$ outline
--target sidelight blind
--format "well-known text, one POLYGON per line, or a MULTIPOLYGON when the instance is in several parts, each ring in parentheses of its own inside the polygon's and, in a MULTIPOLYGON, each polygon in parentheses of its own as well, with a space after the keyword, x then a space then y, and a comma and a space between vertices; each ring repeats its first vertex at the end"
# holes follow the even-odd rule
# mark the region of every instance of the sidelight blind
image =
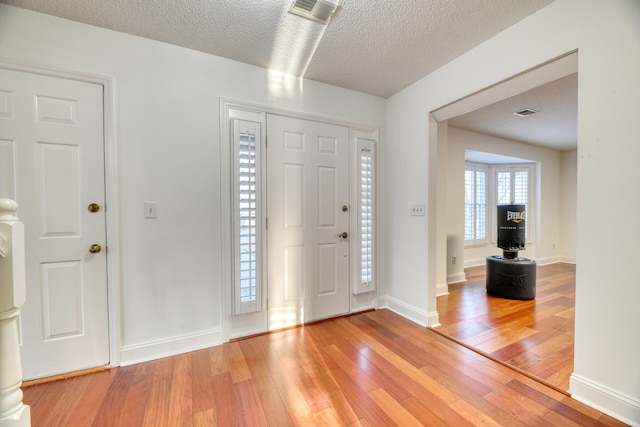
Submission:
POLYGON ((358 144, 357 148, 358 154, 358 211, 357 215, 358 221, 360 252, 360 269, 359 286, 356 286, 356 293, 362 292, 366 292, 374 290, 374 249, 375 227, 374 207, 375 159, 374 142, 370 140, 358 139, 358 144))
POLYGON ((235 177, 234 181, 235 217, 234 276, 235 290, 235 313, 240 314, 258 311, 261 309, 260 244, 261 231, 260 224, 260 195, 259 188, 260 166, 260 125, 257 123, 234 120, 234 160, 235 177))

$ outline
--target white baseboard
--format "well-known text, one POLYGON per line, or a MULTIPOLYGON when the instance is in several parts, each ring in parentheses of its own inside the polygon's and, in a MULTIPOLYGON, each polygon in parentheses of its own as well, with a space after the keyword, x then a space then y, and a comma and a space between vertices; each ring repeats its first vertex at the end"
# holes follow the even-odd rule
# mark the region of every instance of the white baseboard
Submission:
POLYGON ((590 380, 580 375, 573 373, 570 378, 570 391, 572 398, 581 402, 623 422, 633 426, 640 426, 640 400, 616 391, 596 382, 590 380))
POLYGON ((440 296, 448 295, 449 294, 448 285, 447 283, 443 283, 445 284, 440 284, 436 285, 436 295, 437 297, 440 296))
MULTIPOLYGON (((421 326, 432 326, 428 323, 435 321, 433 319, 433 314, 428 313, 425 311, 401 301, 389 296, 385 295, 380 297, 380 308, 385 308, 421 326)), ((436 311, 436 323, 438 315, 436 311)))
MULTIPOLYGON (((552 257, 536 258, 535 260, 537 265, 542 266, 558 263, 565 263, 576 264, 576 257, 560 256, 554 256, 552 257)), ((479 258, 475 259, 465 260, 464 268, 468 268, 473 267, 482 266, 486 265, 486 258, 479 258)), ((526 252, 521 252, 520 256, 528 258, 526 252)), ((448 284, 456 283, 448 279, 448 284)))
POLYGON ((427 315, 427 322, 426 326, 428 327, 432 327, 433 328, 441 326, 440 322, 439 321, 439 315, 437 311, 433 312, 429 312, 427 315))
POLYGON ((449 285, 451 284, 465 282, 466 280, 466 275, 464 271, 456 273, 450 274, 447 275, 447 284, 449 285))
MULTIPOLYGON (((536 263, 538 266, 542 266, 554 264, 560 262, 560 257, 556 256, 552 257, 539 258, 535 259, 536 263)), ((522 254, 523 257, 526 257, 526 254, 522 254)))
POLYGON ((464 264, 464 268, 466 268, 482 266, 486 265, 486 257, 482 258, 470 259, 465 259, 464 264))
POLYGON ((211 330, 162 339, 139 344, 131 345, 122 347, 120 353, 120 367, 153 360, 219 345, 223 344, 221 328, 211 330))

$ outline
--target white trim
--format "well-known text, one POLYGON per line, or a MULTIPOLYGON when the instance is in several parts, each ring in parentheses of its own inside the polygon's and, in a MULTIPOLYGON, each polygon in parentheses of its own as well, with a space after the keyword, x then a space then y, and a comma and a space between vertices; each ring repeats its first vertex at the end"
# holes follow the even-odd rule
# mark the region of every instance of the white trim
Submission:
POLYGON ((436 312, 429 313, 395 298, 386 295, 379 298, 379 302, 380 308, 389 310, 413 322, 425 327, 434 327, 439 325, 438 313, 436 312))
MULTIPOLYGON (((576 257, 555 256, 551 257, 537 258, 527 257, 527 253, 520 253, 519 255, 525 258, 535 259, 534 260, 538 266, 544 266, 553 264, 560 263, 576 264, 576 257)), ((486 258, 477 258, 473 259, 465 259, 464 268, 470 268, 475 267, 482 266, 486 265, 486 258)), ((457 283, 448 280, 448 284, 457 283)))
POLYGON ((449 290, 448 285, 447 283, 436 284, 436 296, 444 296, 449 294, 449 290))
POLYGON ((350 279, 351 290, 353 295, 364 294, 370 292, 376 292, 378 295, 378 243, 379 239, 378 202, 378 145, 377 132, 363 132, 358 130, 350 129, 352 145, 350 148, 352 151, 350 169, 350 179, 351 183, 350 192, 350 224, 351 236, 357 237, 351 240, 351 264, 350 268, 352 272, 350 279), (360 167, 360 154, 358 148, 360 141, 368 141, 372 143, 373 177, 373 201, 372 205, 373 209, 373 255, 372 253, 373 279, 370 288, 362 287, 360 269, 361 251, 360 224, 360 220, 358 216, 360 205, 360 177, 359 173, 360 167))
POLYGON ((483 258, 467 259, 464 260, 464 268, 468 268, 482 266, 486 264, 486 257, 483 258))
MULTIPOLYGON (((537 265, 540 266, 544 266, 554 264, 561 262, 559 257, 555 256, 553 257, 537 258, 533 260, 535 260, 537 265)), ((521 254, 521 256, 526 257, 526 254, 521 254)))
MULTIPOLYGON (((266 112, 228 102, 220 98, 220 140, 219 149, 221 165, 219 175, 221 202, 220 211, 221 249, 221 276, 223 284, 233 283, 233 253, 232 219, 234 215, 232 188, 233 164, 231 119, 245 120, 260 123, 261 130, 260 145, 265 146, 266 130, 266 112)), ((266 255, 262 259, 263 289, 261 293, 261 311, 250 313, 235 317, 238 321, 235 325, 253 325, 260 322, 260 326, 250 326, 247 333, 238 334, 232 330, 232 321, 234 310, 234 298, 231 286, 222 286, 221 290, 222 324, 222 341, 226 342, 239 336, 245 336, 256 330, 267 331, 267 300, 268 290, 266 286, 266 255)), ((266 168, 262 165, 261 190, 262 194, 266 194, 265 184, 266 168)), ((262 239, 262 251, 266 254, 266 239, 262 239)), ((266 236, 266 225, 263 221, 262 232, 266 236)))
MULTIPOLYGON (((327 117, 259 104, 220 97, 219 101, 220 137, 219 151, 221 163, 220 172, 221 215, 220 220, 221 238, 220 242, 222 255, 221 264, 221 276, 223 284, 232 283, 231 234, 230 230, 232 206, 230 177, 232 164, 229 139, 231 134, 229 126, 230 118, 235 117, 251 121, 258 121, 257 115, 262 116, 262 123, 266 126, 266 115, 270 114, 297 119, 313 121, 332 124, 350 128, 350 137, 352 141, 356 136, 374 140, 377 146, 379 142, 379 128, 343 120, 332 117, 327 117), (253 115, 254 119, 247 117, 253 115)), ((246 332, 239 333, 231 330, 233 303, 229 286, 222 286, 221 294, 222 302, 222 341, 226 342, 233 337, 246 336, 253 330, 263 331, 267 329, 268 315, 265 314, 264 329, 249 327, 246 332)), ((265 287, 263 291, 263 311, 258 313, 267 313, 268 281, 265 281, 265 287)), ((350 291, 350 313, 354 312, 354 297, 350 291)), ((268 276, 265 256, 263 260, 263 278, 268 276)), ((266 167, 263 167, 263 186, 266 181, 265 177, 266 167)), ((379 200, 379 189, 376 188, 375 200, 379 200)), ((379 159, 376 155, 376 174, 379 170, 378 164, 379 159)), ((263 132, 262 138, 266 138, 266 127, 263 132)), ((374 273, 378 277, 378 265, 374 273)), ((358 310, 369 309, 368 308, 358 307, 358 310)), ((237 325, 252 323, 250 321, 243 323, 237 325)), ((262 239, 265 246, 267 239, 262 239)), ((375 233, 380 233, 377 227, 375 233)), ((269 202, 264 198, 263 203, 269 202)), ((262 247, 265 254, 266 247, 262 247)), ((377 255, 377 246, 374 251, 377 255)), ((376 294, 379 287, 376 286, 376 294)))
POLYGON ((0 58, 0 68, 96 84, 103 86, 103 125, 105 184, 105 207, 107 254, 107 264, 108 332, 110 366, 120 366, 121 328, 121 282, 119 229, 118 182, 116 115, 116 83, 114 78, 88 73, 75 72, 41 65, 17 62, 4 58, 0 58))
POLYGON ((588 379, 576 373, 572 373, 570 377, 570 392, 572 398, 632 426, 640 426, 640 401, 628 395, 616 391, 594 381, 588 379))
POLYGON ((158 359, 220 345, 223 343, 222 336, 222 329, 218 328, 184 335, 171 337, 128 346, 123 346, 120 353, 121 366, 126 366, 134 364, 158 359))
MULTIPOLYGON (((376 135, 379 128, 375 126, 361 124, 343 120, 338 118, 312 114, 255 103, 236 100, 220 97, 220 106, 221 118, 224 111, 232 109, 261 114, 271 114, 280 116, 326 123, 350 128, 353 130, 361 131, 376 135)), ((376 138, 376 143, 380 142, 376 138)))
POLYGON ((461 272, 449 274, 447 276, 447 285, 464 282, 466 281, 466 275, 464 271, 461 272))
POLYGON ((529 69, 523 71, 478 91, 466 95, 454 101, 437 108, 431 112, 435 120, 439 122, 450 119, 498 102, 555 80, 577 72, 578 68, 578 53, 574 50, 529 69))

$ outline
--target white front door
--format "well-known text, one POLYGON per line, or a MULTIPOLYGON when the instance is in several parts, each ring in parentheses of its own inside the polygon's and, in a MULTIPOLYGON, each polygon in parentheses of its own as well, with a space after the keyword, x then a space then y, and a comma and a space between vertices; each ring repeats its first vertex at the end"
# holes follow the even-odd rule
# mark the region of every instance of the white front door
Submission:
POLYGON ((268 289, 269 330, 348 313, 350 308, 349 285, 349 141, 349 129, 340 126, 273 115, 267 115, 267 147, 268 289))
POLYGON ((19 203, 18 217, 25 223, 27 268, 27 297, 20 316, 22 360, 25 380, 105 365, 109 363, 106 250, 103 118, 103 89, 101 85, 60 78, 0 69, 0 196, 14 199, 19 203), (97 205, 97 211, 89 208, 90 203, 97 205))

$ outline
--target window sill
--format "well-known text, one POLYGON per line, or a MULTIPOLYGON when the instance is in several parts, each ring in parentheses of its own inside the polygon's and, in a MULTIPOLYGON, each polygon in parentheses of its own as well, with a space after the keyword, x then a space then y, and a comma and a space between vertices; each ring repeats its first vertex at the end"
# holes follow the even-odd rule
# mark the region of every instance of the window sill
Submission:
POLYGON ((489 243, 487 242, 479 242, 477 243, 472 243, 464 244, 464 249, 471 249, 484 247, 489 246, 489 243))

